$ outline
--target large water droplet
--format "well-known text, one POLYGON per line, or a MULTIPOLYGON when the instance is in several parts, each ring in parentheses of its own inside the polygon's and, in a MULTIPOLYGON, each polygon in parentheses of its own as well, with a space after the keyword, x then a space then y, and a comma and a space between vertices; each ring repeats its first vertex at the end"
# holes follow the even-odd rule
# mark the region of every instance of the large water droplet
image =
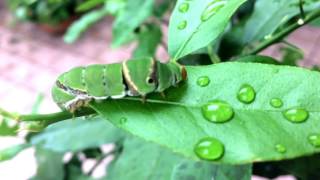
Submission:
POLYGON ((206 160, 216 160, 222 157, 222 156, 224 152, 224 145, 218 140, 214 138, 210 137, 205 137, 207 138, 203 138, 200 140, 198 142, 195 146, 194 149, 195 154, 200 158, 206 160))
POLYGON ((185 29, 187 25, 187 21, 184 20, 180 22, 177 27, 179 30, 185 29))
POLYGON ((179 12, 184 13, 186 13, 189 9, 189 3, 182 3, 179 7, 179 12))
POLYGON ((228 2, 224 0, 215 0, 213 1, 207 5, 207 6, 203 12, 201 16, 201 20, 203 21, 207 21, 209 19, 215 14, 222 8, 224 7, 224 5, 228 2))
POLYGON ((309 115, 308 111, 304 110, 306 109, 300 108, 291 108, 293 109, 289 109, 283 112, 284 117, 288 120, 292 122, 298 123, 303 122, 307 120, 309 115))
POLYGON ((279 108, 283 106, 283 103, 281 99, 277 98, 274 98, 270 100, 270 105, 275 108, 279 108))
POLYGON ((227 103, 223 101, 216 100, 208 103, 203 106, 202 107, 202 113, 205 118, 209 121, 217 123, 221 123, 226 122, 232 119, 234 113, 232 107, 227 103))
POLYGON ((280 153, 285 153, 287 150, 285 146, 281 144, 276 144, 275 146, 275 150, 280 153))
POLYGON ((238 100, 244 103, 249 104, 253 102, 255 98, 255 93, 256 95, 254 88, 251 86, 247 84, 243 84, 245 85, 242 85, 238 92, 237 96, 238 100))
POLYGON ((206 87, 208 84, 209 86, 210 80, 208 76, 202 76, 198 78, 197 81, 197 85, 201 86, 202 87, 206 87))
POLYGON ((315 147, 320 147, 320 134, 313 134, 309 136, 308 135, 308 139, 309 143, 315 147))

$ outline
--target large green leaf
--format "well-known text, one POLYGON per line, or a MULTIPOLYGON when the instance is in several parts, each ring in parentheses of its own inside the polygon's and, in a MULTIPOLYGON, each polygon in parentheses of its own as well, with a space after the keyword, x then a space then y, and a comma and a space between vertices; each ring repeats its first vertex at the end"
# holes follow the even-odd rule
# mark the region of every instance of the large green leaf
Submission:
POLYGON ((230 18, 240 5, 244 3, 247 0, 236 0, 222 1, 227 3, 220 9, 214 9, 215 5, 214 2, 221 3, 220 0, 202 0, 200 4, 198 1, 193 1, 179 0, 177 3, 170 20, 169 31, 169 54, 176 59, 182 57, 208 45, 219 37, 229 22, 230 18), (204 12, 211 12, 212 16, 204 21, 202 19, 203 15, 208 15, 204 12))
POLYGON ((228 180, 230 179, 247 180, 251 179, 251 166, 249 165, 236 166, 224 165, 215 165, 205 162, 198 162, 185 159, 157 145, 146 142, 135 138, 130 137, 125 139, 123 151, 118 159, 109 166, 107 180, 125 180, 129 179, 150 180, 166 179, 177 180, 187 179, 200 180, 208 180, 212 179, 219 180, 228 180), (140 165, 136 165, 138 161, 140 165))
MULTIPOLYGON (((243 43, 246 44, 252 42, 258 41, 264 38, 269 38, 272 33, 281 25, 282 25, 288 21, 294 16, 298 15, 300 13, 299 6, 299 0, 260 0, 256 2, 253 14, 251 16, 247 22, 244 28, 243 43)), ((309 2, 304 5, 305 10, 310 10, 320 8, 320 2, 309 2)))
POLYGON ((316 148, 308 142, 308 136, 313 133, 319 133, 320 91, 320 73, 294 67, 270 65, 255 63, 239 63, 233 62, 214 65, 195 67, 187 67, 188 75, 188 81, 179 88, 173 88, 167 91, 167 96, 164 100, 159 96, 150 96, 145 104, 135 98, 126 98, 122 100, 109 100, 104 103, 93 104, 94 108, 107 119, 117 126, 135 135, 156 143, 168 148, 172 151, 193 159, 199 159, 194 152, 194 146, 201 139, 205 137, 213 137, 223 142, 225 150, 224 156, 215 162, 235 164, 248 163, 257 161, 276 160, 291 158, 320 151, 320 148, 316 148), (233 108, 234 116, 229 122, 221 123, 215 123, 207 121, 202 114, 202 106, 213 100, 221 100, 227 102, 233 108), (283 112, 294 107, 303 108, 308 112, 309 117, 305 122, 295 123, 284 118, 283 112), (256 93, 255 101, 250 104, 241 103, 237 98, 237 93, 243 84, 249 84, 255 89, 256 93), (197 85, 198 77, 207 76, 211 79, 209 85, 202 87, 197 85), (270 102, 274 97, 282 100, 283 106, 279 108, 271 107, 270 102), (284 153, 281 145, 287 148, 284 153), (276 151, 277 147, 280 152, 276 151))
POLYGON ((79 118, 72 120, 63 121, 49 126, 49 127, 39 134, 32 137, 31 142, 34 144, 40 144, 44 148, 60 152, 74 151, 72 152, 80 151, 84 149, 93 147, 97 147, 103 144, 110 143, 114 142, 118 140, 123 136, 121 131, 103 119, 99 117, 89 118, 85 119, 79 118))
POLYGON ((128 1, 125 8, 118 14, 116 19, 113 25, 113 36, 112 45, 116 47, 121 45, 125 43, 129 40, 130 40, 133 34, 134 29, 138 27, 141 24, 151 15, 153 10, 154 0, 128 0, 128 1))

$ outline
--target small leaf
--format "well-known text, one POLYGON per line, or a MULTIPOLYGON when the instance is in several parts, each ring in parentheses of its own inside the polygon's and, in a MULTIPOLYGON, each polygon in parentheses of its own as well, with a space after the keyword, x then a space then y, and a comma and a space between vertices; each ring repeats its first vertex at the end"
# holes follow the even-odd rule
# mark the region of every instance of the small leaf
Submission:
POLYGON ((286 65, 294 66, 298 66, 298 62, 304 58, 304 54, 302 50, 295 47, 287 46, 289 47, 284 47, 280 48, 280 50, 282 54, 282 63, 286 65))
POLYGON ((139 41, 139 43, 137 47, 134 51, 133 56, 134 58, 149 57, 154 57, 158 45, 161 41, 162 35, 162 33, 159 27, 155 25, 148 25, 150 26, 141 27, 141 32, 140 32, 138 37, 139 41))
POLYGON ((17 144, 19 145, 12 146, 8 148, 0 150, 0 162, 2 161, 6 161, 11 159, 15 157, 17 155, 22 151, 31 146, 28 144, 17 144))
POLYGON ((88 0, 84 2, 77 6, 76 9, 77 12, 82 12, 87 11, 96 7, 99 5, 103 4, 106 0, 88 0))
POLYGON ((115 21, 113 25, 113 37, 112 44, 115 48, 127 42, 132 39, 134 29, 140 26, 146 19, 152 15, 154 0, 128 0, 128 1, 125 8, 118 14, 115 21))
POLYGON ((115 142, 123 137, 121 131, 111 125, 106 121, 98 117, 85 119, 78 118, 75 120, 70 120, 59 122, 49 126, 49 127, 39 134, 36 135, 31 138, 31 142, 34 144, 40 144, 44 148, 59 152, 64 152, 71 151, 75 152, 80 151, 84 149, 93 147, 97 147, 103 144, 115 142))
POLYGON ((241 4, 242 4, 247 0, 231 0, 227 1, 213 0, 204 0, 200 3, 197 1, 189 1, 179 0, 171 16, 169 28, 169 54, 176 60, 201 48, 208 46, 212 42, 218 38, 225 29, 230 19, 233 14, 241 4))
POLYGON ((103 18, 108 14, 108 12, 105 8, 101 8, 101 9, 91 11, 83 16, 78 20, 73 23, 68 29, 65 35, 64 36, 64 42, 69 43, 69 44, 73 43, 89 28, 95 23, 99 21, 103 18))
MULTIPOLYGON (((150 96, 146 104, 141 103, 139 98, 127 98, 120 100, 109 100, 104 103, 93 103, 95 110, 118 127, 146 140, 159 144, 179 154, 192 159, 199 159, 194 152, 194 148, 200 139, 210 137, 220 140, 224 147, 224 154, 221 159, 214 161, 219 163, 240 164, 258 161, 264 161, 286 159, 313 153, 320 152, 320 149, 312 145, 307 139, 310 134, 318 132, 320 125, 318 121, 320 114, 320 74, 314 71, 293 67, 252 63, 221 63, 214 65, 195 67, 187 67, 188 81, 176 88, 172 88, 167 91, 165 100, 159 96, 150 96), (229 121, 222 123, 215 123, 207 120, 203 114, 203 106, 215 101, 222 101, 231 107, 234 114, 229 121), (242 103, 236 96, 243 85, 251 85, 255 98, 251 104, 242 103), (210 78, 210 83, 204 87, 197 85, 198 79, 204 76, 210 78), (280 99, 283 105, 276 108, 269 103, 275 98, 280 99), (286 147, 286 151, 279 152, 275 147, 279 144, 286 147), (126 123, 119 123, 121 118, 127 118, 126 123)), ((225 114, 213 111, 209 117, 224 117, 225 114)))
POLYGON ((124 149, 118 158, 110 166, 108 170, 108 175, 106 179, 111 180, 123 180, 132 179, 151 180, 166 179, 177 180, 186 179, 203 180, 207 179, 224 180, 234 179, 241 180, 247 180, 251 179, 251 166, 249 165, 238 166, 222 165, 214 165, 210 163, 188 160, 181 157, 157 145, 143 141, 137 138, 127 137, 124 143, 124 149), (139 162, 138 166, 135 164, 139 162))
POLYGON ((17 130, 19 129, 17 121, 2 117, 1 115, 0 118, 0 136, 15 136, 17 134, 17 130))

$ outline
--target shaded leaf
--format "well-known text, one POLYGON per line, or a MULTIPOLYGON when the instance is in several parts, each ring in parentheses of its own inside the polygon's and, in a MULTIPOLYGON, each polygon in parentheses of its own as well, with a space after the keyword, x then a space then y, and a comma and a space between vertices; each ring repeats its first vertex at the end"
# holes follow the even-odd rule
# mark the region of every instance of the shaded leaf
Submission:
POLYGON ((222 1, 227 3, 221 9, 217 10, 213 16, 205 21, 201 21, 201 17, 208 6, 213 7, 215 6, 211 4, 214 1, 210 0, 204 0, 200 3, 196 1, 189 1, 179 0, 171 16, 169 28, 169 53, 174 59, 178 59, 182 57, 208 45, 219 37, 229 22, 230 18, 240 5, 244 3, 247 0, 236 0, 222 1), (189 7, 187 11, 183 13, 179 10, 184 3, 187 3, 189 7))
POLYGON ((52 150, 43 149, 42 147, 38 146, 37 145, 35 154, 36 156, 37 166, 37 170, 36 175, 32 178, 30 179, 35 180, 62 180, 64 179, 63 158, 63 154, 51 151, 52 150))
POLYGON ((298 61, 302 60, 304 58, 304 54, 302 50, 295 47, 287 46, 289 47, 284 47, 280 48, 280 50, 282 54, 282 63, 286 65, 295 66, 299 65, 298 64, 298 61))
MULTIPOLYGON (((261 40, 261 39, 265 38, 267 39, 277 29, 282 25, 289 21, 293 17, 300 14, 299 5, 299 1, 275 0, 260 0, 256 2, 253 13, 247 22, 244 28, 243 43, 244 44, 261 40)), ((306 11, 319 8, 320 6, 320 2, 315 3, 308 3, 304 6, 306 11)))
POLYGON ((123 137, 122 132, 119 131, 118 128, 114 127, 109 123, 103 119, 99 117, 85 119, 79 118, 75 120, 71 120, 63 121, 51 125, 41 133, 36 135, 31 138, 31 142, 34 144, 40 144, 44 148, 49 149, 54 151, 63 152, 71 151, 75 152, 80 151, 84 149, 93 147, 97 147, 103 144, 115 142, 123 137))
POLYGON ((247 180, 251 178, 251 165, 235 166, 222 165, 220 166, 205 162, 198 162, 185 159, 157 145, 143 141, 137 138, 128 137, 124 143, 124 148, 119 158, 109 166, 107 180, 125 180, 129 179, 150 180, 166 179, 177 180, 185 179, 202 180, 209 180, 213 179, 218 180, 226 180, 230 179, 247 180), (136 165, 138 161, 140 165, 136 165))
POLYGON ((238 63, 234 62, 198 67, 187 67, 188 75, 188 81, 177 88, 171 88, 166 93, 166 100, 158 96, 150 96, 147 103, 143 104, 139 98, 126 98, 119 100, 109 100, 104 103, 97 103, 93 105, 97 112, 117 126, 135 135, 163 146, 179 154, 192 159, 199 159, 193 151, 196 143, 204 137, 213 137, 223 142, 225 150, 224 156, 216 162, 223 163, 240 164, 258 161, 277 160, 292 158, 320 151, 308 142, 308 136, 312 133, 317 133, 320 126, 318 122, 320 105, 320 74, 314 71, 293 67, 252 63, 238 63), (219 100, 227 102, 233 109, 235 116, 228 122, 219 124, 210 122, 202 115, 202 106, 213 100, 219 100), (296 107, 306 109, 308 117, 307 121, 300 123, 293 123, 283 116, 284 111, 296 107), (250 84, 257 93, 254 102, 250 104, 244 104, 238 100, 237 93, 243 84, 250 84), (211 79, 209 85, 205 87, 197 86, 197 79, 202 76, 207 76, 211 79), (271 98, 278 98, 282 100, 283 106, 279 108, 275 108, 270 105, 271 98), (287 147, 285 152, 280 153, 275 149, 278 144, 287 147), (127 118, 126 123, 120 123, 122 118, 127 118))
POLYGON ((149 25, 141 28, 141 31, 138 36, 139 43, 136 49, 134 50, 133 55, 134 58, 145 57, 154 57, 158 45, 161 41, 162 35, 162 33, 159 27, 155 25, 149 25))
POLYGON ((146 19, 152 15, 154 0, 128 0, 128 1, 125 8, 118 14, 115 21, 113 25, 113 36, 112 45, 116 47, 121 45, 127 42, 132 39, 134 29, 136 28, 146 20, 146 19))

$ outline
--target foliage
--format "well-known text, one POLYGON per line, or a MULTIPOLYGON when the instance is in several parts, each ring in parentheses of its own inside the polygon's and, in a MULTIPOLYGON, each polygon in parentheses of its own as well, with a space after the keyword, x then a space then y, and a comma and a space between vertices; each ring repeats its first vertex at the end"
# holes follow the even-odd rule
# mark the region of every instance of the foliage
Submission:
MULTIPOLYGON (((94 102, 90 104, 91 110, 80 110, 74 114, 63 112, 49 114, 15 115, 0 109, 0 113, 7 118, 0 125, 2 136, 9 135, 13 136, 20 125, 10 126, 6 122, 17 119, 29 125, 27 129, 42 131, 29 133, 24 144, 0 151, 3 160, 8 160, 24 149, 31 146, 36 147, 36 155, 39 166, 35 179, 58 179, 91 179, 98 165, 105 159, 112 159, 111 163, 106 167, 107 175, 100 179, 219 179, 251 179, 252 174, 273 178, 285 174, 290 174, 301 179, 316 179, 320 177, 318 160, 320 143, 319 125, 320 89, 319 83, 320 75, 316 67, 311 70, 298 67, 304 56, 302 50, 285 39, 288 35, 309 22, 316 24, 320 16, 320 3, 316 0, 293 1, 277 0, 206 0, 200 3, 194 0, 163 1, 147 0, 87 0, 72 7, 85 14, 72 25, 64 36, 64 40, 69 43, 75 42, 83 33, 98 21, 109 15, 114 17, 112 46, 116 47, 135 41, 137 45, 131 56, 136 58, 156 57, 157 47, 162 46, 167 49, 171 61, 186 65, 188 79, 177 87, 172 87, 165 91, 165 98, 155 93, 148 95, 145 103, 141 103, 140 97, 125 97, 121 99, 109 99, 102 102, 94 102), (281 58, 277 60, 271 57, 256 55, 275 43, 281 43, 281 58), (86 159, 94 159, 98 162, 87 173, 81 169, 86 159), (71 152, 71 160, 62 161, 62 157, 71 152), (113 147, 107 151, 102 148, 106 144, 113 147)), ((43 2, 34 0, 31 4, 43 2)))
POLYGON ((30 21, 39 23, 50 24, 54 25, 60 23, 69 19, 76 14, 75 12, 75 8, 78 4, 82 2, 82 0, 26 0, 7 0, 7 3, 13 13, 19 20, 26 21, 30 21))

